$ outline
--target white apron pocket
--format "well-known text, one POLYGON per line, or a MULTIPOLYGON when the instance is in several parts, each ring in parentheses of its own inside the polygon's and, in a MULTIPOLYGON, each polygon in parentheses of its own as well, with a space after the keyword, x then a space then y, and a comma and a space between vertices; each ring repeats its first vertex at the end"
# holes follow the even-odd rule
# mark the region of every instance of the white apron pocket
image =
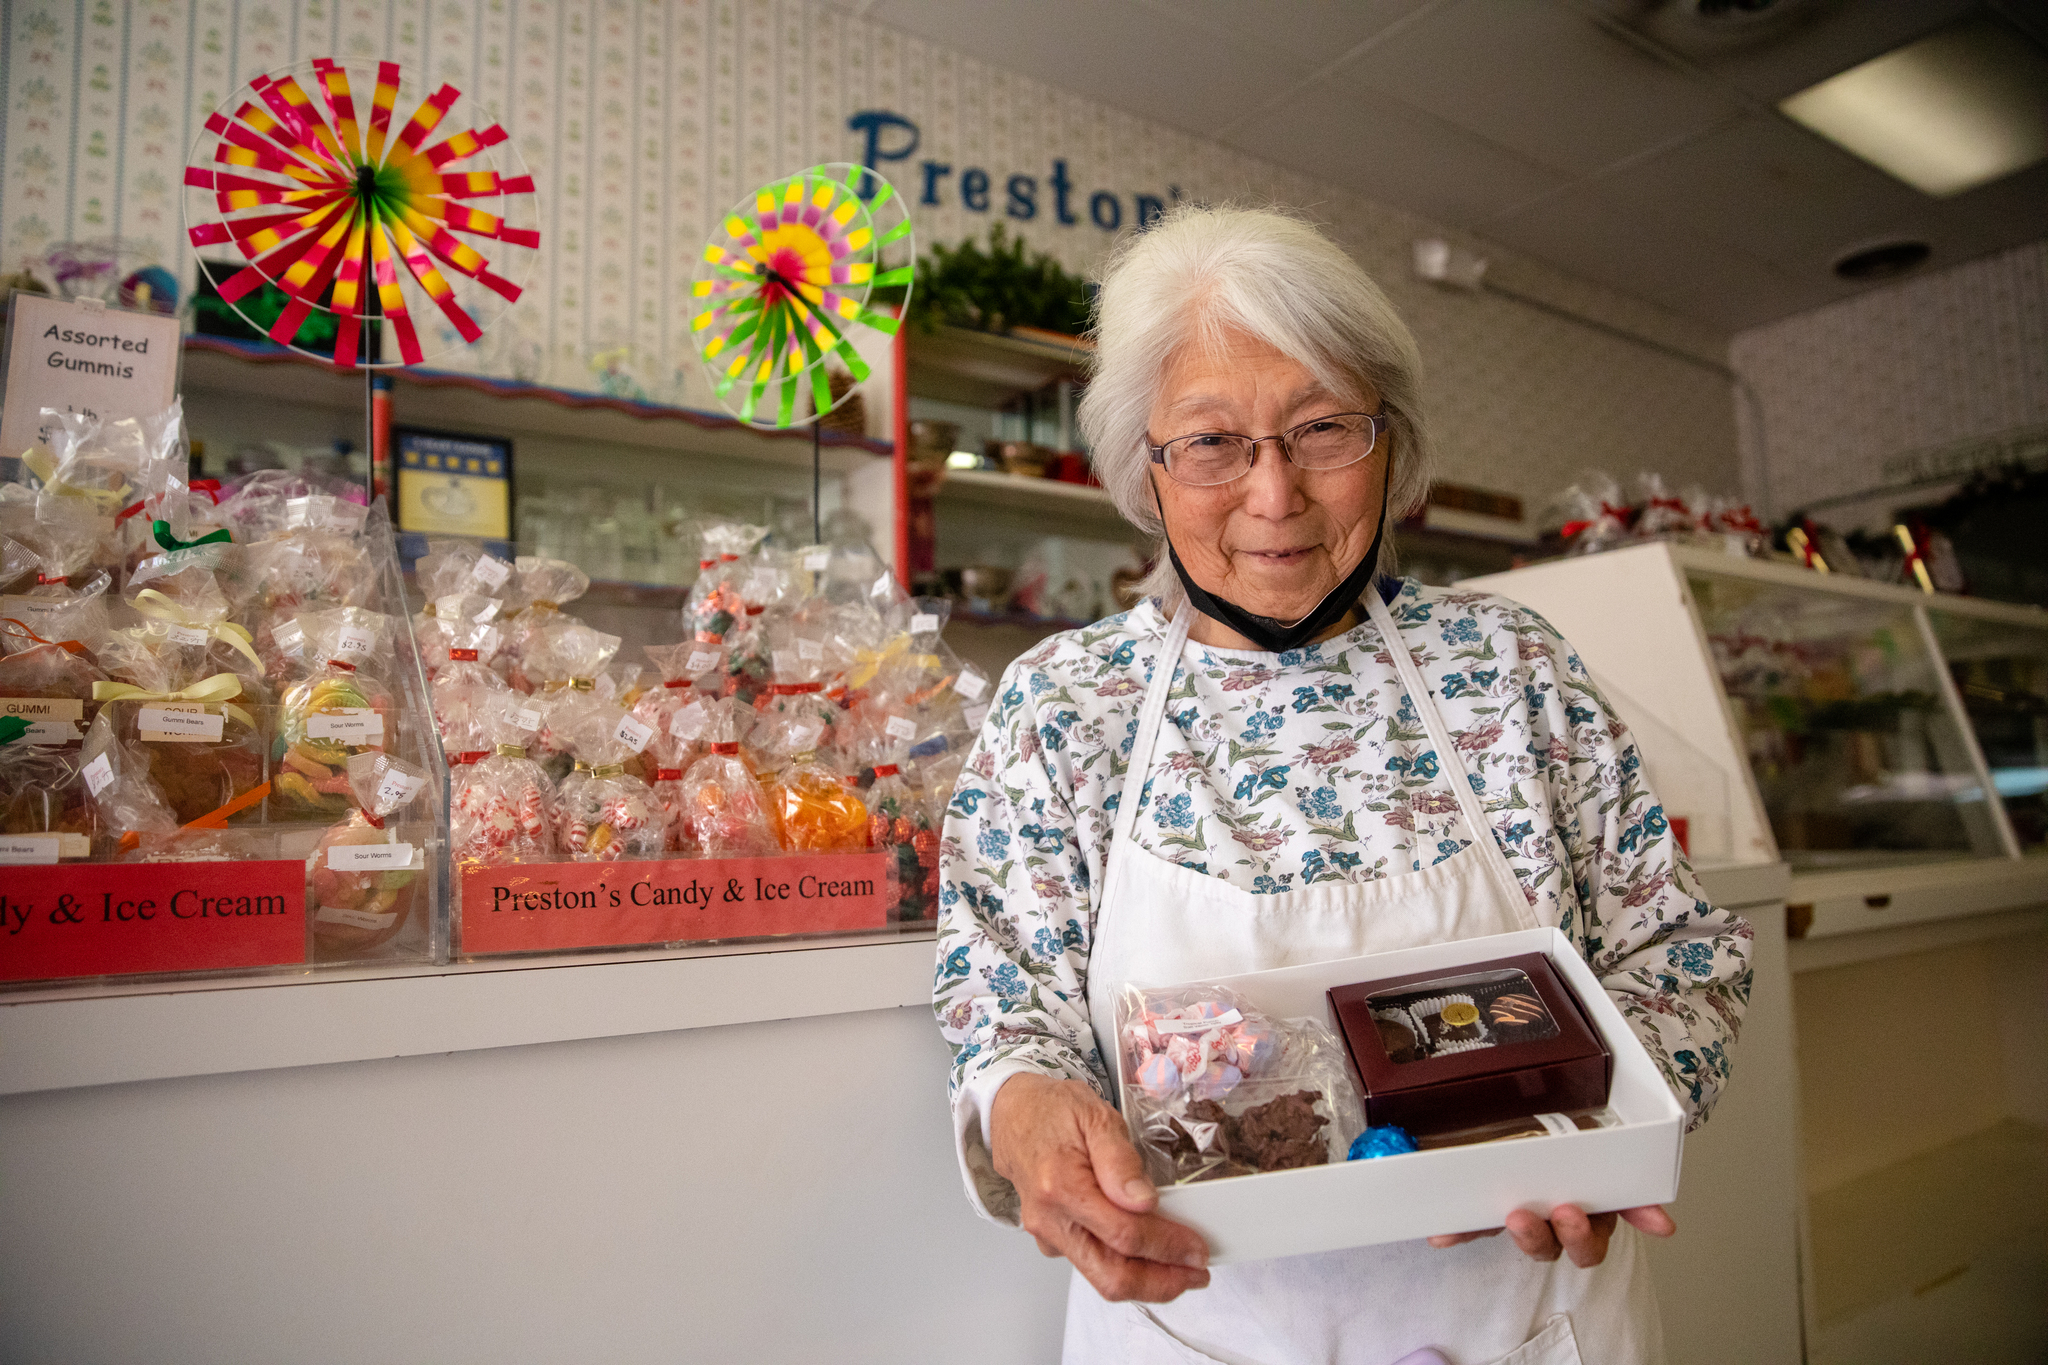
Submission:
POLYGON ((1522 1345, 1489 1365, 1583 1365, 1568 1315, 1560 1313, 1551 1317, 1540 1332, 1522 1345))

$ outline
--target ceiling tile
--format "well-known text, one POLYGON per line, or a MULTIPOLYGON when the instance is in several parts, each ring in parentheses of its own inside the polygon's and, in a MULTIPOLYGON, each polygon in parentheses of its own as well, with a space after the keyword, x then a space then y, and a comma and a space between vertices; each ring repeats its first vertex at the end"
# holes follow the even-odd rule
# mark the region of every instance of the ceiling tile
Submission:
POLYGON ((1841 297, 1831 277, 1800 280, 1745 252, 1722 243, 1678 221, 1651 217, 1638 207, 1608 200, 1597 186, 1580 186, 1485 226, 1484 235, 1571 273, 1731 332, 1841 297))
POLYGON ((1428 4, 1432 0, 1263 0, 1254 7, 1237 0, 1135 0, 1141 5, 1284 51, 1313 71, 1428 4))
POLYGON ((1299 81, 1306 64, 1275 49, 1223 41, 1202 26, 1174 22, 1130 0, 1013 0, 999 7, 961 4, 947 0, 884 0, 868 12, 870 18, 1002 68, 1195 133, 1213 133, 1220 113, 1257 105, 1299 81))
POLYGON ((1601 7, 1619 23, 1766 105, 1981 9, 1978 0, 1782 0, 1773 13, 1746 14, 1736 11, 1703 19, 1691 5, 1652 0, 1605 0, 1601 7))
POLYGON ((1253 118, 1232 132, 1227 140, 1241 150, 1345 186, 1359 195, 1454 227, 1486 220, 1529 199, 1563 187, 1565 179, 1389 98, 1364 89, 1345 89, 1337 82, 1324 82, 1253 118))
POLYGON ((1442 118, 1538 163, 1570 173, 1586 174, 1722 122, 1739 112, 1742 104, 1713 85, 1686 75, 1611 34, 1592 19, 1550 0, 1460 0, 1420 19, 1339 73, 1442 118))
POLYGON ((1947 200, 1922 200, 1913 211, 1873 226, 1864 242, 1906 239, 1927 241, 1934 250, 1924 270, 1943 268, 2010 247, 2048 238, 2048 164, 2041 164, 1947 200))
POLYGON ((1693 142, 1657 155, 1601 179, 1602 191, 1607 200, 1625 202, 1661 219, 1683 221, 1728 246, 1798 269, 1872 229, 1927 202, 1921 195, 1772 113, 1755 113, 1693 142))

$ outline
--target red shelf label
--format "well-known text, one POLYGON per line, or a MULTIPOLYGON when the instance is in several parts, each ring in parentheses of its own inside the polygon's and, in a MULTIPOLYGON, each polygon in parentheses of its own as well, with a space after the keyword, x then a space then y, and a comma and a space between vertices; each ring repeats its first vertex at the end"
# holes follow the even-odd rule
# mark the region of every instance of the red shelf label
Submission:
POLYGON ((89 865, 7 869, 0 892, 0 980, 19 981, 102 975, 210 970, 303 964, 307 960, 305 863, 285 861, 89 865))
POLYGON ((760 858, 529 864, 468 870, 461 874, 458 950, 465 955, 539 951, 862 930, 885 927, 890 896, 888 854, 862 853, 760 858))

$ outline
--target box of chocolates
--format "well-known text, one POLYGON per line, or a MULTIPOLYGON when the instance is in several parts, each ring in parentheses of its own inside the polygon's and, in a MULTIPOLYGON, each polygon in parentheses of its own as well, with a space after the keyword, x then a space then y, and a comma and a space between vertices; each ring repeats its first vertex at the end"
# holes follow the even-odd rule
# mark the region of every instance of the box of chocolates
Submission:
MULTIPOLYGON (((1662 1074, 1571 940, 1553 927, 1192 982, 1146 987, 1145 995, 1230 1000, 1283 1028, 1311 1022, 1342 1037, 1348 1024, 1369 1034, 1349 1041, 1351 1052, 1367 1055, 1385 1100, 1418 1102, 1403 1143, 1376 1149, 1364 1139, 1395 1131, 1395 1124, 1363 1130, 1334 1105, 1327 1117, 1335 1137, 1327 1159, 1300 1164, 1242 1159, 1243 1128, 1266 1093, 1243 1094, 1258 1077, 1257 1046, 1250 1078, 1217 1102, 1221 1115, 1189 1105, 1177 1127, 1197 1150, 1221 1150, 1224 1161, 1160 1187, 1160 1213, 1202 1234, 1217 1265, 1501 1227, 1511 1209, 1543 1214, 1567 1202, 1593 1213, 1671 1201, 1677 1194, 1686 1116, 1662 1074), (1483 1122, 1490 1082, 1479 1084, 1462 1112, 1422 1113, 1418 1104, 1434 1086, 1478 1082, 1498 1075, 1517 1093, 1510 1118, 1483 1122), (1354 992, 1364 1015, 1347 1021, 1335 1001, 1354 992)), ((1170 1036, 1160 1050, 1116 1048, 1119 1087, 1128 1114, 1165 1079, 1139 1074, 1159 1054, 1174 1062, 1170 1036)), ((1205 1086, 1230 1060, 1220 1038, 1176 1073, 1205 1086)))
POLYGON ((1470 1128, 1538 1114, 1592 1109, 1607 1103, 1613 1061, 1578 1000, 1541 952, 1473 964, 1453 973, 1423 972, 1331 988, 1328 1000, 1363 1086, 1367 1120, 1372 1127, 1397 1126, 1418 1135, 1470 1128))

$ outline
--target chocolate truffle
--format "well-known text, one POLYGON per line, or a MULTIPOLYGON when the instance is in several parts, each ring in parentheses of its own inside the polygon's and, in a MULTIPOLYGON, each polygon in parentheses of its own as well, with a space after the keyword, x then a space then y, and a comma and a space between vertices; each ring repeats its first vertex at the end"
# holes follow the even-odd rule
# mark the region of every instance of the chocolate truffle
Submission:
POLYGON ((1414 1032, 1407 1024, 1382 1016, 1375 1016, 1375 1021, 1382 1044, 1389 1058, 1396 1063, 1404 1063, 1414 1060, 1416 1056, 1416 1038, 1414 1032))
POLYGON ((1513 1027, 1537 1025, 1547 1017, 1541 1003, 1532 996, 1516 992, 1499 996, 1488 1005, 1488 1015, 1492 1023, 1501 1027, 1513 1027))

